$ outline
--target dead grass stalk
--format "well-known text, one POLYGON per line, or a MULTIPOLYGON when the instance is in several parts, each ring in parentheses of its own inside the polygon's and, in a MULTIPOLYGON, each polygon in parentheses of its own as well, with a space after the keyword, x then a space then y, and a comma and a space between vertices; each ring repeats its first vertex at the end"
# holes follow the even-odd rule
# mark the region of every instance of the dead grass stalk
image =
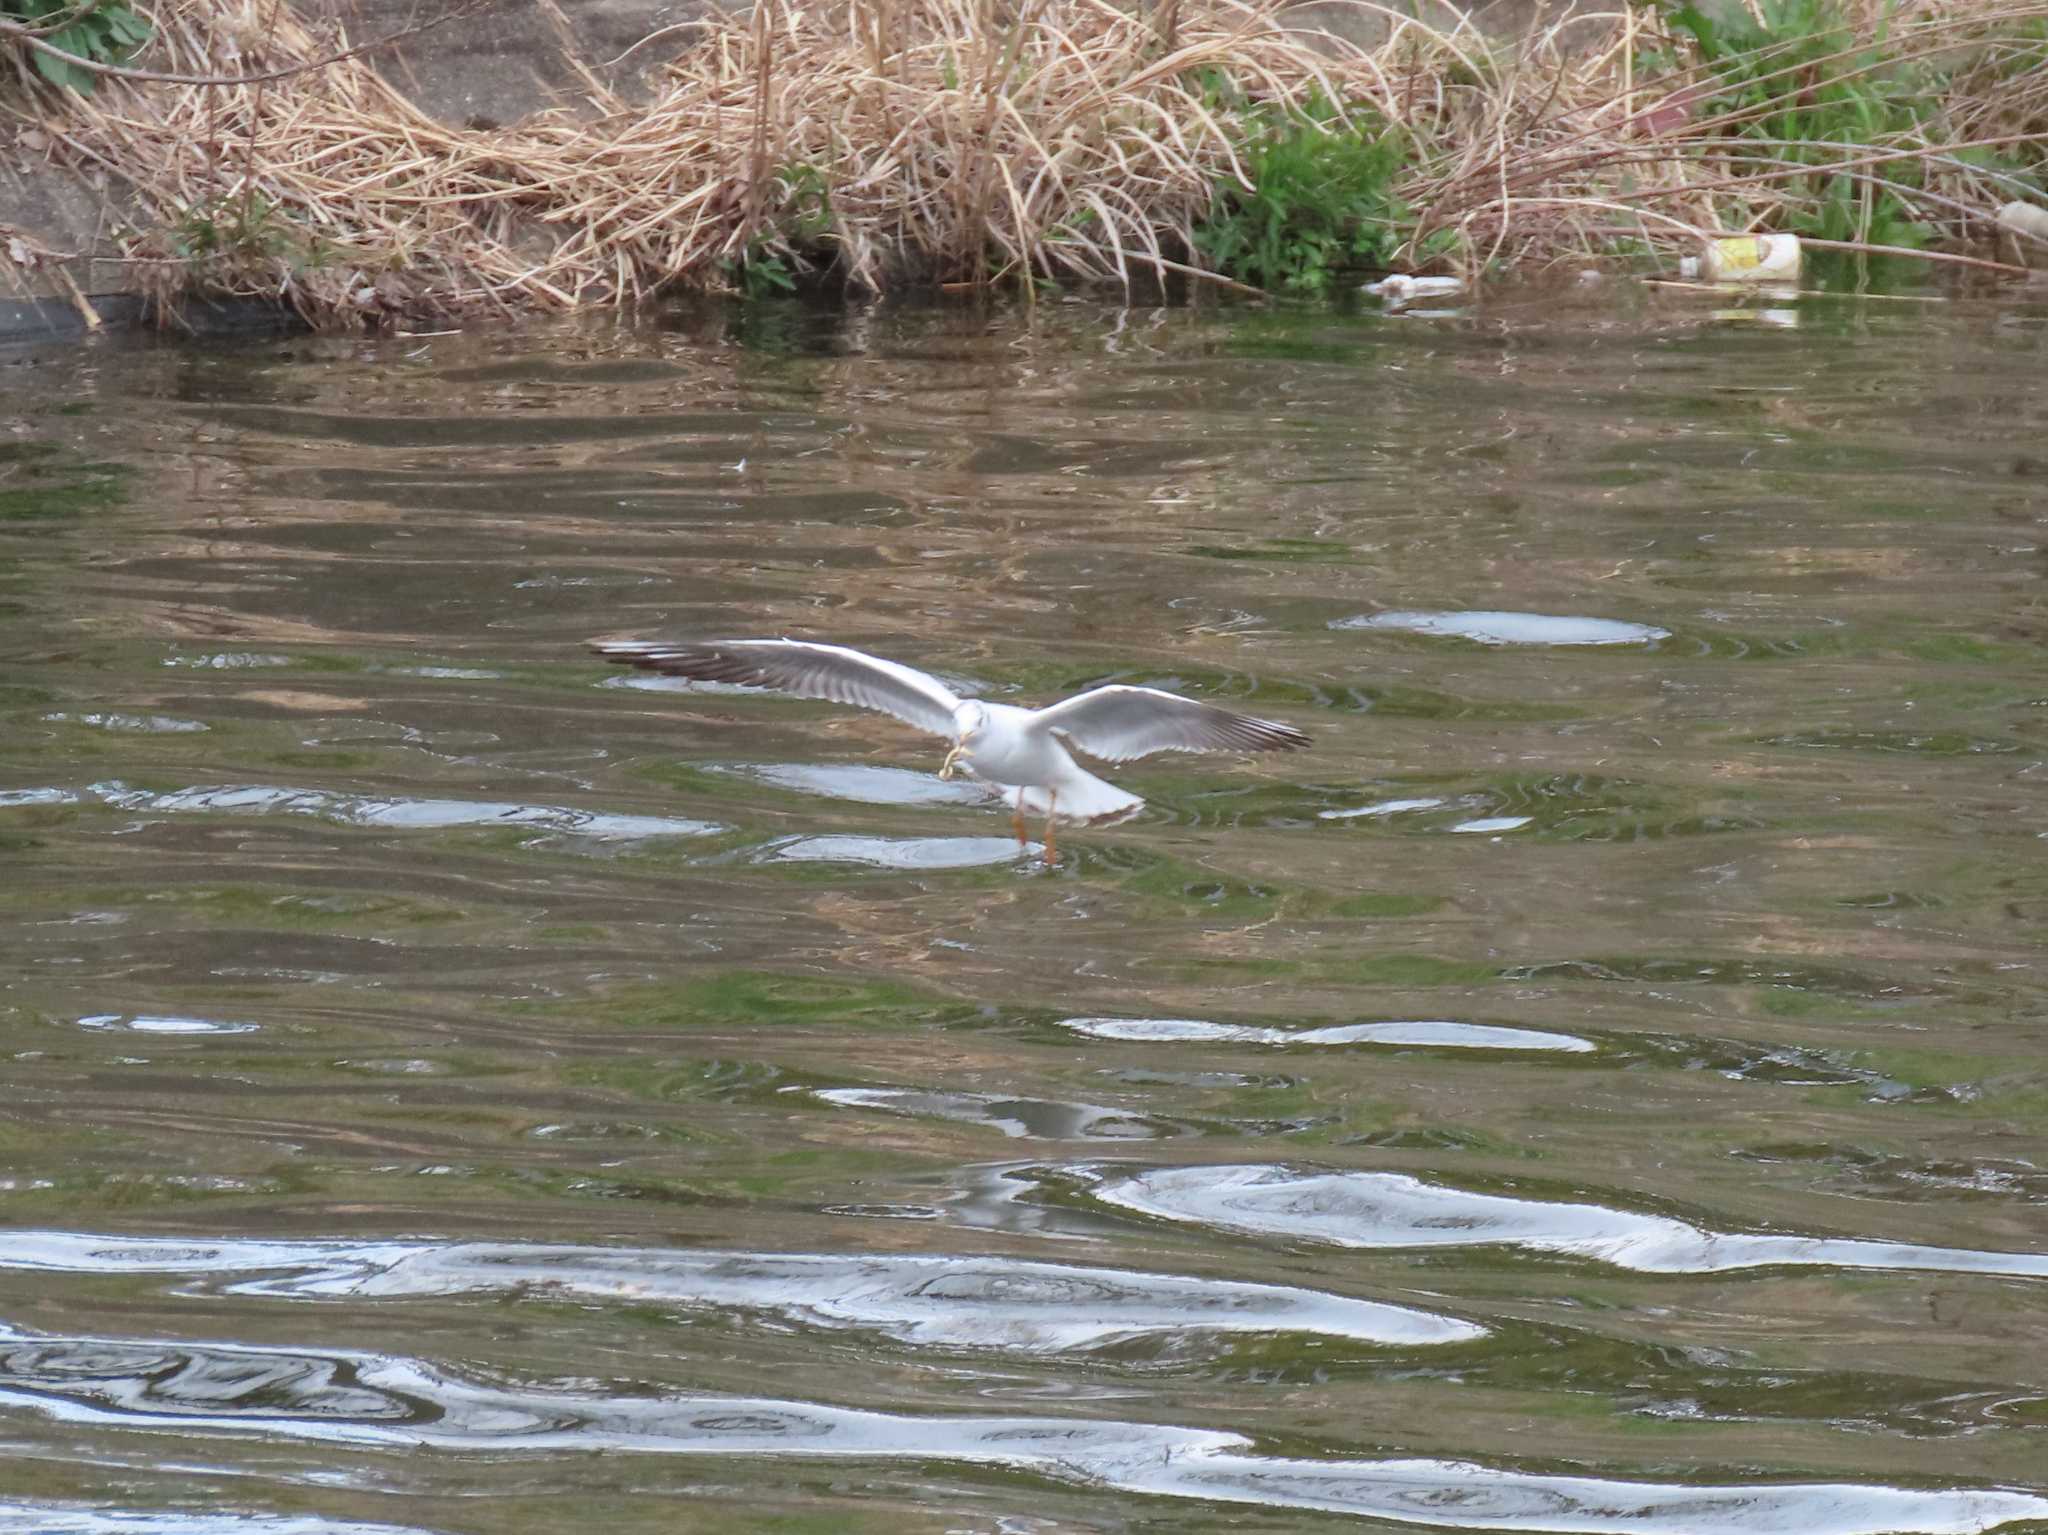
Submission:
MULTIPOLYGON (((1434 28, 1374 0, 1353 0, 1371 46, 1290 29, 1279 0, 761 0, 750 15, 715 18, 644 103, 622 102, 587 73, 587 98, 504 127, 460 128, 430 119, 360 56, 256 84, 203 87, 109 78, 91 99, 38 95, 40 125, 75 163, 131 185, 148 214, 128 236, 129 255, 166 300, 195 287, 279 297, 324 326, 389 316, 633 302, 668 285, 718 286, 829 262, 848 283, 876 291, 908 278, 977 283, 1030 276, 1120 282, 1206 272, 1196 235, 1220 203, 1256 191, 1246 149, 1276 118, 1334 103, 1345 125, 1398 133, 1405 152, 1388 204, 1404 211, 1402 262, 1479 266, 1666 252, 1715 232, 1812 224, 1846 184, 1863 200, 1863 226, 1838 244, 1871 244, 1879 206, 1940 241, 1978 234, 1999 202, 2022 191, 2048 140, 2048 5, 1922 0, 1901 20, 1845 12, 1845 42, 1822 56, 1796 39, 1716 62, 1648 10, 1576 15, 1504 45, 1461 23, 1434 28), (1902 92, 1910 80, 1926 99, 1853 143, 1766 136, 1817 93, 1902 92)), ((248 76, 334 56, 337 41, 274 0, 155 0, 152 62, 175 74, 248 76)))

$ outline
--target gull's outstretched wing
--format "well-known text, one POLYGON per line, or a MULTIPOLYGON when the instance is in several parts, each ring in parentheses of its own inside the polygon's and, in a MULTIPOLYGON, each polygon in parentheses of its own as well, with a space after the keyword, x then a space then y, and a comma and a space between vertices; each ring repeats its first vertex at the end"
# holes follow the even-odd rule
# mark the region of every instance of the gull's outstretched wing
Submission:
POLYGON ((593 640, 591 648, 613 661, 695 680, 759 687, 886 712, 925 732, 951 739, 956 733, 953 716, 960 700, 940 682, 922 672, 845 647, 783 639, 688 642, 593 640))
POLYGON ((1175 694, 1144 687, 1110 685, 1082 693, 1040 712, 1039 720, 1089 755, 1110 762, 1130 761, 1163 751, 1202 752, 1242 752, 1306 748, 1312 739, 1293 727, 1228 711, 1175 694))

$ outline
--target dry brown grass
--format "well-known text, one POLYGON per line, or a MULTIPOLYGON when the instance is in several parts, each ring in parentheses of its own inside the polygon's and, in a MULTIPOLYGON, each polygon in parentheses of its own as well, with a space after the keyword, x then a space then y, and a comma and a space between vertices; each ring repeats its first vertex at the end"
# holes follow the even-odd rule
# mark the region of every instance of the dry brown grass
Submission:
MULTIPOLYGON (((202 87, 108 81, 90 101, 40 94, 42 127, 74 161, 132 185, 147 213, 126 243, 145 278, 167 297, 196 287, 279 297, 324 326, 406 315, 631 302, 668 285, 718 286, 742 267, 830 259, 850 283, 877 290, 908 277, 996 283, 1037 275, 1128 282, 1198 269, 1194 233, 1224 188, 1251 186, 1243 151, 1259 119, 1320 97, 1403 132, 1411 154, 1397 190, 1413 215, 1403 259, 1478 266, 1690 246, 1703 233, 1782 225, 1816 194, 1813 168, 1741 131, 1756 115, 1732 113, 1714 96, 1715 79, 1639 10, 1575 18, 1503 47, 1466 28, 1433 28, 1356 0, 1389 33, 1372 49, 1289 30, 1275 0, 847 0, 825 6, 765 0, 749 15, 714 20, 645 104, 621 101, 590 77, 586 102, 498 129, 460 129, 428 118, 359 57, 265 85, 202 87), (1639 60, 1661 49, 1672 59, 1644 76, 1639 60)), ((1940 109, 1920 128, 1868 146, 1849 168, 1866 186, 1906 158, 1925 170, 1917 212, 1950 238, 1974 233, 2011 187, 1954 158, 1956 145, 1989 140, 2037 161, 2048 122, 2048 76, 2036 27, 2048 6, 1950 1, 1891 21, 1893 59, 1951 61, 1940 109)), ((245 72, 333 51, 281 0, 157 0, 150 63, 190 72, 245 72)), ((1784 98, 1813 88, 1810 66, 1784 71, 1784 98)))
POLYGON ((1821 199, 1841 180, 1864 210, 1864 232, 1833 243, 1807 234, 1811 244, 1873 249, 1867 229, 1887 193, 1936 246, 1962 246, 1987 237, 1997 206, 2034 188, 1959 154, 1988 148, 2013 167, 2040 168, 2048 134, 2048 5, 1960 0, 1897 7, 1860 0, 1844 10, 1842 47, 1819 52, 1803 36, 1757 50, 1735 66, 1703 64, 1692 45, 1645 10, 1583 20, 1537 33, 1489 63, 1492 79, 1454 94, 1464 118, 1440 121, 1428 139, 1444 151, 1406 190, 1419 210, 1416 243, 1438 228, 1454 231, 1461 249, 1514 262, 1603 257, 1616 249, 1688 248, 1710 235, 1815 225, 1821 199), (1839 143, 1769 138, 1768 126, 1793 110, 1812 132, 1831 136, 1851 118, 1824 97, 1866 91, 1913 99, 1915 120, 1858 126, 1839 143), (1599 42, 1576 51, 1566 28, 1606 23, 1599 42), (1732 100, 1737 75, 1752 88, 1750 101, 1732 100), (1646 75, 1637 66, 1645 56, 1667 60, 1646 75))
MULTIPOLYGON (((277 294, 321 321, 399 310, 628 302, 670 283, 718 284, 746 259, 803 259, 826 245, 849 281, 877 290, 905 274, 995 282, 1025 271, 1116 280, 1178 268, 1217 179, 1234 174, 1241 131, 1233 115, 1204 104, 1196 77, 1215 69, 1273 103, 1354 94, 1350 57, 1335 63, 1280 26, 1270 0, 1186 0, 1167 38, 1157 16, 1091 0, 1026 0, 1016 11, 979 0, 866 0, 822 9, 766 0, 749 18, 716 20, 646 105, 627 105, 591 81, 586 109, 553 111, 505 128, 469 130, 431 121, 359 59, 265 86, 199 88, 107 82, 91 101, 63 100, 48 127, 73 156, 133 184, 154 218, 133 251, 163 282, 277 294)), ((221 71, 324 55, 333 46, 272 0, 253 12, 221 0, 158 0, 162 53, 176 69, 221 71)))

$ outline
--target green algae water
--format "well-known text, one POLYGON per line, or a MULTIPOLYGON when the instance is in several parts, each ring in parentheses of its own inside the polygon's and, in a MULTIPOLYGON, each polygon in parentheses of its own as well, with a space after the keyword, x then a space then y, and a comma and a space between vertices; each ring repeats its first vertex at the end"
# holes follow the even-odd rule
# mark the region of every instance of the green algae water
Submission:
POLYGON ((2048 1531, 2048 305, 2018 292, 1932 303, 1827 298, 1728 314, 1687 298, 1541 297, 1439 316, 1196 310, 734 310, 492 333, 18 349, 0 369, 0 1531, 463 1535, 564 1530, 986 1532, 1499 1530, 1666 1534, 2048 1531), (1257 761, 1165 757, 1106 772, 1150 802, 1129 824, 1065 833, 1049 870, 974 785, 935 777, 945 746, 876 715, 607 668, 583 642, 616 633, 815 637, 872 648, 980 696, 1035 704, 1108 680, 1162 685, 1309 730, 1313 751, 1257 761))

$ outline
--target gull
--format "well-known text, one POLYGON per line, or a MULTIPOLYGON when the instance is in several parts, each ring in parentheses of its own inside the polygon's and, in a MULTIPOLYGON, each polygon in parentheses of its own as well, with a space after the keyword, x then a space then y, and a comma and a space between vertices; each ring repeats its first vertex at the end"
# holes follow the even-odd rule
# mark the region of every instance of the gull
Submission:
POLYGON ((938 774, 948 780, 957 769, 995 786, 1012 809, 1012 827, 1021 845, 1026 843, 1025 813, 1045 815, 1044 862, 1056 862, 1054 822, 1061 817, 1084 824, 1103 824, 1133 815, 1145 802, 1084 770, 1069 749, 1117 764, 1164 752, 1239 752, 1298 749, 1310 745, 1310 737, 1291 726, 1243 715, 1158 689, 1124 685, 1103 685, 1039 710, 961 698, 934 677, 913 668, 842 646, 785 639, 753 639, 688 642, 612 639, 589 642, 609 660, 684 678, 772 690, 878 710, 953 743, 938 774))

